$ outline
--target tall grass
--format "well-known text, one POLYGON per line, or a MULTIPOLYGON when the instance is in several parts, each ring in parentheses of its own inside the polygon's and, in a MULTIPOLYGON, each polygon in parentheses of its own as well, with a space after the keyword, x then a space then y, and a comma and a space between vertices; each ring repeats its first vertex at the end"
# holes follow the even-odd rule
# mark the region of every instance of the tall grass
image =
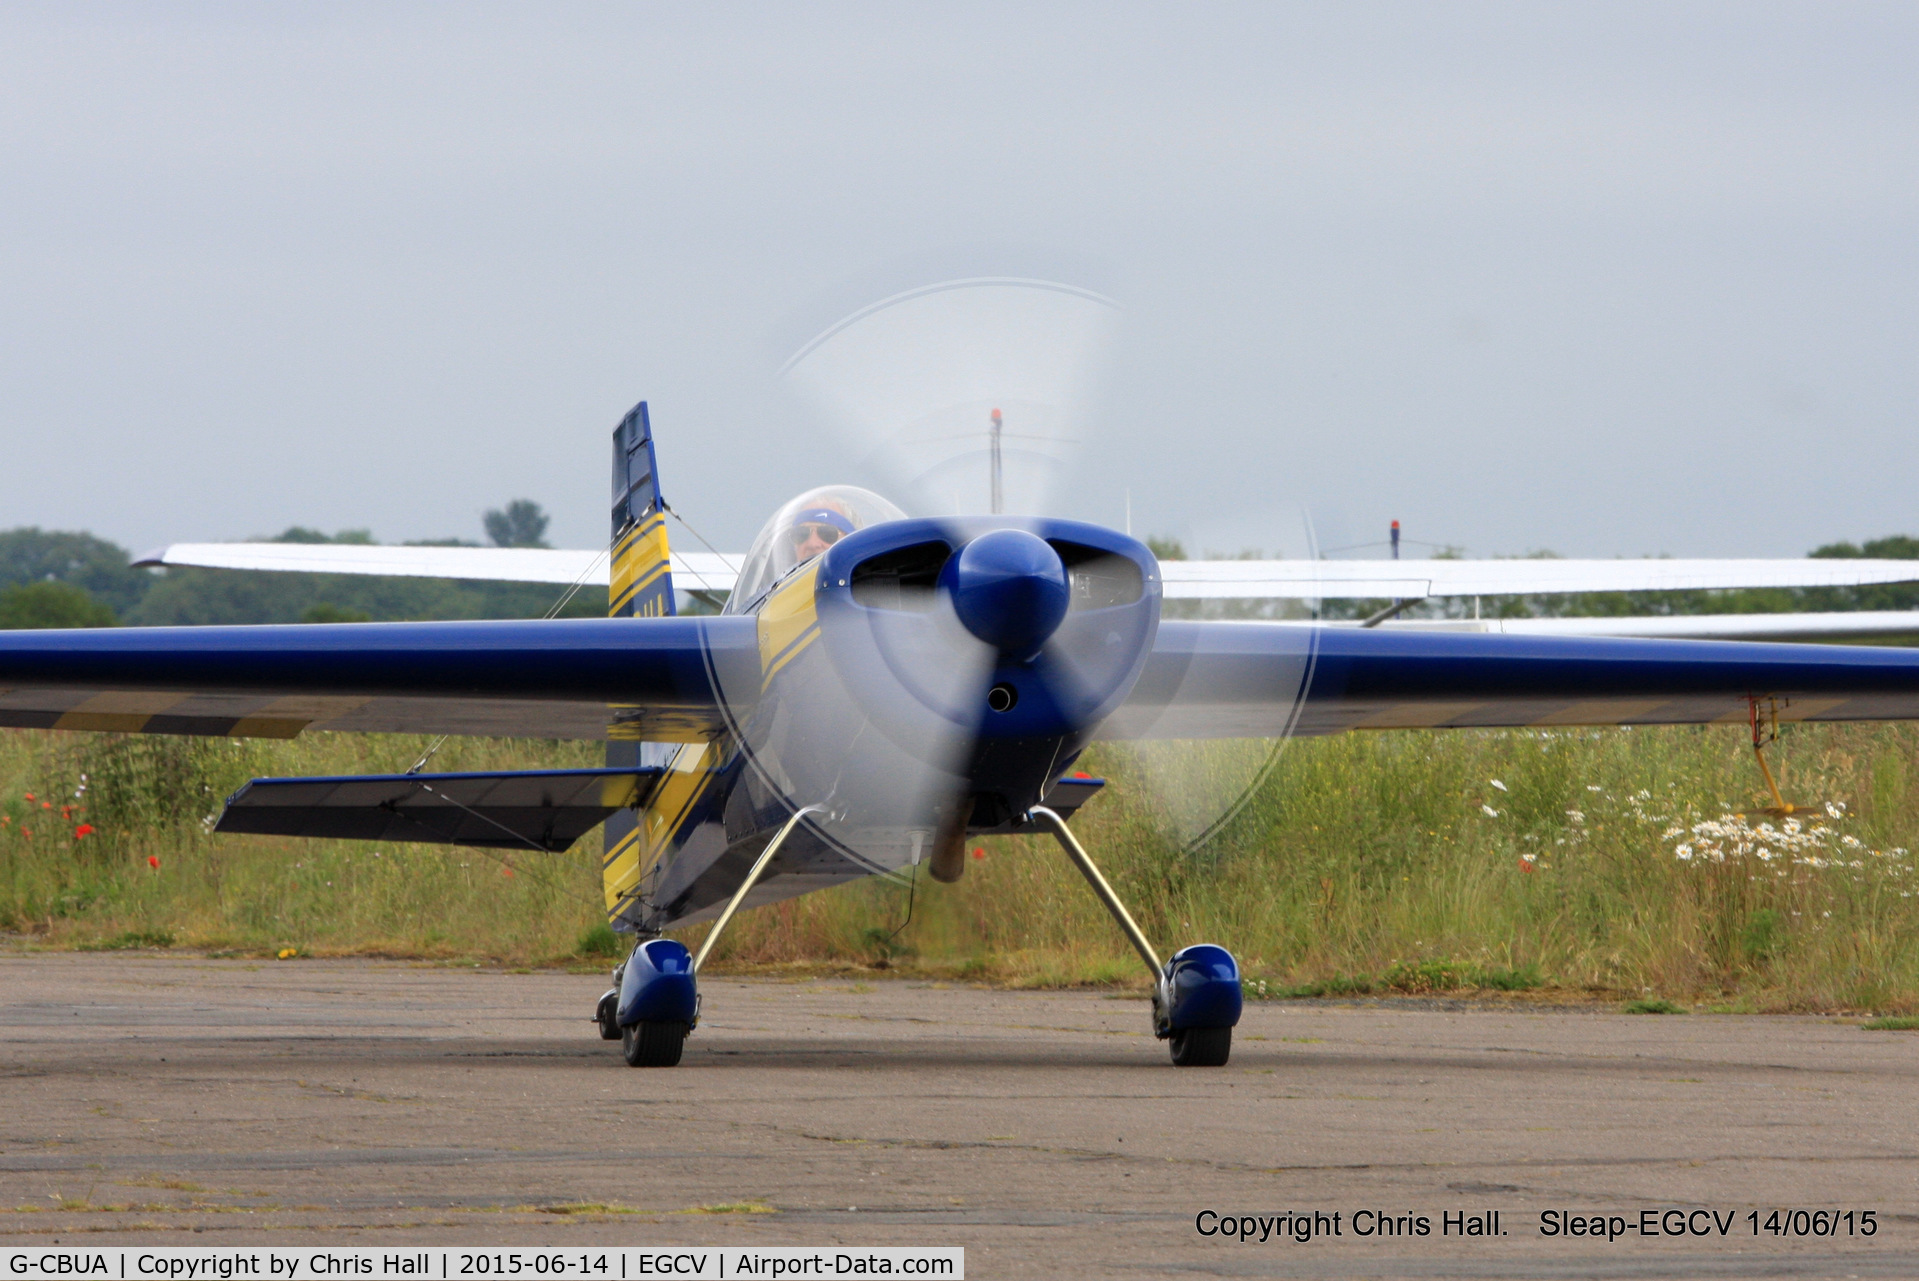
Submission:
MULTIPOLYGON (((1742 726, 1648 730, 1450 731, 1355 734, 1291 744, 1237 816, 1197 853, 1161 825, 1208 773, 1248 769, 1243 745, 1101 746, 1082 763, 1111 781, 1073 824, 1152 937, 1168 947, 1204 939, 1226 943, 1267 990, 1530 984, 1766 1009, 1919 1009, 1919 911, 1909 848, 1919 848, 1919 727, 1793 726, 1776 750, 1789 800, 1821 803, 1789 824, 1754 814, 1761 785, 1742 726)), ((404 770, 426 745, 416 738, 319 735, 289 743, 154 739, 0 731, 0 925, 49 945, 92 947, 165 941, 250 952, 367 952, 544 964, 599 952, 596 841, 565 855, 490 855, 436 847, 210 836, 204 825, 226 793, 251 776, 404 770)), ((910 897, 904 885, 872 880, 743 914, 715 955, 729 966, 873 966, 1025 984, 1139 983, 1139 966, 1069 864, 1044 838, 986 838, 957 886, 919 879, 910 897)), ((433 760, 436 770, 594 764, 598 746, 456 739, 433 760)))

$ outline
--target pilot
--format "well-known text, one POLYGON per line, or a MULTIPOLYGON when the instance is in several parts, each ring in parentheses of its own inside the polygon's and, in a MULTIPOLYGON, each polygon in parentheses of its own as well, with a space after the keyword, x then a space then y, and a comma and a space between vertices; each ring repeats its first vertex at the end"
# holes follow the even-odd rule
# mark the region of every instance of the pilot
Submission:
POLYGON ((854 524, 838 503, 827 500, 821 505, 804 509, 794 516, 788 532, 796 564, 801 564, 822 553, 844 536, 854 532, 854 524))

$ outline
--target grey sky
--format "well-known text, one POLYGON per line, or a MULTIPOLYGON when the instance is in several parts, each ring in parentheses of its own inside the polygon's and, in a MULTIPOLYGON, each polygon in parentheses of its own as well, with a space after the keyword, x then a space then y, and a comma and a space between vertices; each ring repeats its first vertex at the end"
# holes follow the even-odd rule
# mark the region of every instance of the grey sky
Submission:
POLYGON ((130 545, 369 525, 383 540, 478 533, 480 510, 524 494, 552 510, 556 542, 587 547, 604 539, 607 435, 632 400, 651 399, 669 498, 718 543, 741 547, 765 513, 806 484, 867 479, 835 439, 816 439, 774 374, 787 354, 836 315, 898 289, 957 274, 1047 275, 1115 296, 1128 314, 1097 452, 1061 512, 1117 525, 1130 487, 1137 528, 1217 545, 1286 542, 1291 507, 1308 507, 1326 547, 1377 536, 1389 519, 1477 554, 1792 554, 1829 539, 1917 532, 1919 17, 1913 6, 1430 5, 365 7, 12 5, 0 11, 0 447, 7 471, 0 524, 92 529, 130 545))

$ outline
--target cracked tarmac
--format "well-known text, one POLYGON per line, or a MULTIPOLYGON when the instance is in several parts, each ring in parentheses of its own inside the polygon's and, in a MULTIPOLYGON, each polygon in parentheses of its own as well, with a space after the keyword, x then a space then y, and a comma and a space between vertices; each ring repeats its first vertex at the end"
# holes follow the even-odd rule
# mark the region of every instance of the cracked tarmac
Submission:
POLYGON ((1095 992, 1007 992, 902 980, 873 983, 717 978, 705 985, 705 1019, 677 1070, 629 1070, 586 1020, 603 985, 594 975, 514 974, 383 961, 230 961, 176 955, 0 953, 0 1248, 52 1244, 963 1244, 971 1276, 1919 1276, 1919 1038, 1813 1017, 1639 1016, 1515 1005, 1274 1003, 1250 1005, 1225 1070, 1175 1070, 1147 1032, 1144 1002, 1095 992), (1676 1206, 1738 1211, 1732 1237, 1599 1240, 1542 1237, 1541 1211, 1626 1216, 1676 1206), (1337 1210, 1345 1231, 1307 1244, 1200 1237, 1194 1215, 1207 1208, 1228 1215, 1337 1210), (1877 1211, 1876 1236, 1753 1239, 1743 1216, 1775 1207, 1877 1211), (1432 1236, 1354 1237, 1354 1211, 1431 1216, 1432 1236), (1441 1213, 1500 1210, 1505 1237, 1442 1237, 1441 1213))

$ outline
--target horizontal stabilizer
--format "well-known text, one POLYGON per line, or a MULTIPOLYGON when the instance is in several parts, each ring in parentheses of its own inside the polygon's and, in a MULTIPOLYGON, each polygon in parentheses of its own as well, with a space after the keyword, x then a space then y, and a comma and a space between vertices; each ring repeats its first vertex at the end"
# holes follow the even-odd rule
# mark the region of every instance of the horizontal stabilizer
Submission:
POLYGON ((559 853, 620 809, 638 804, 661 770, 631 768, 264 779, 254 779, 229 798, 216 832, 415 842, 522 849, 530 845, 559 853))
POLYGON ((1101 790, 1105 784, 1104 778, 1091 777, 1084 774, 1059 778, 1044 795, 1042 803, 1064 817, 1069 817, 1101 790))

